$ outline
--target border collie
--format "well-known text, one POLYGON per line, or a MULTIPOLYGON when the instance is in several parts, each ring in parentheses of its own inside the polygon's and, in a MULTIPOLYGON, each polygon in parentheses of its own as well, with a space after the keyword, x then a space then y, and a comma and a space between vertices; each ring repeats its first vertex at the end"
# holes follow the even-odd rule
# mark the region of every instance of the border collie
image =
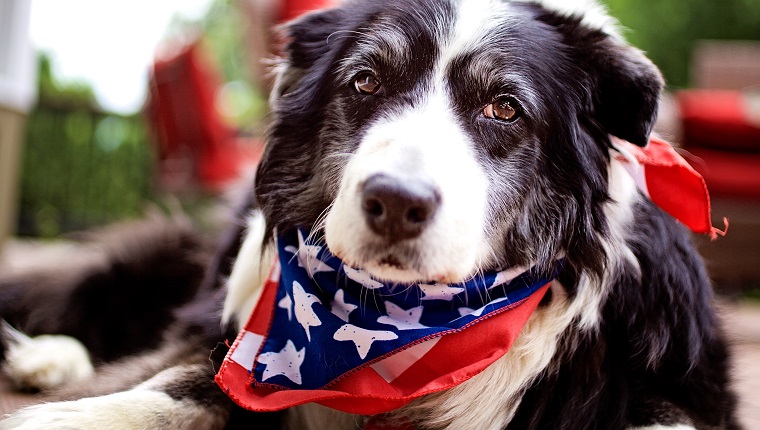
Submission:
MULTIPOLYGON (((448 390, 423 396, 384 416, 387 428, 444 429, 735 429, 734 397, 729 386, 729 354, 714 310, 710 282, 685 228, 643 196, 616 156, 612 137, 643 146, 649 141, 663 84, 659 70, 639 51, 624 42, 614 21, 594 2, 480 0, 348 0, 339 7, 311 13, 283 27, 286 55, 279 67, 272 98, 273 124, 255 182, 255 197, 246 203, 247 231, 238 228, 226 238, 193 302, 169 305, 175 322, 156 322, 154 339, 165 340, 129 358, 101 366, 93 379, 48 395, 44 399, 79 399, 27 407, 0 422, 0 428, 221 428, 354 429, 364 427, 371 417, 345 414, 313 403, 273 413, 250 413, 238 407, 212 382, 216 368, 208 363, 206 352, 241 329, 254 308, 276 252, 277 234, 306 227, 345 263, 383 282, 462 282, 489 271, 522 266, 551 272, 562 259, 561 270, 507 353, 477 375, 448 390), (222 322, 234 328, 227 333, 216 326, 223 301, 222 322)), ((84 297, 121 293, 90 285, 86 291, 77 286, 64 302, 71 306, 84 297)), ((136 321, 153 295, 131 300, 136 321)), ((40 352, 51 367, 64 367, 64 358, 40 352)), ((34 324, 19 318, 11 323, 35 335, 34 324)), ((109 321, 114 330, 136 322, 109 321)), ((81 326, 101 324, 98 316, 81 326)))

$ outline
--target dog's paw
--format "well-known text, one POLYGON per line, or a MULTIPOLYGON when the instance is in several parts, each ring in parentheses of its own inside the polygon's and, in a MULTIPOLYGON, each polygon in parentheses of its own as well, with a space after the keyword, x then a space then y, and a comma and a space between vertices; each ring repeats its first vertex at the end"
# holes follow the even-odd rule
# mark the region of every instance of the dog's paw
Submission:
POLYGON ((6 347, 6 358, 2 369, 18 389, 48 390, 84 380, 93 375, 94 369, 89 357, 87 350, 78 340, 67 336, 55 335, 43 335, 32 338, 12 328, 6 322, 2 329, 6 347))
POLYGON ((166 429, 199 428, 203 427, 184 427, 196 421, 197 410, 188 410, 182 402, 177 402, 164 393, 147 390, 132 390, 104 396, 80 399, 75 401, 48 403, 25 408, 8 416, 0 422, 0 430, 31 430, 35 429, 56 430, 103 430, 166 429))

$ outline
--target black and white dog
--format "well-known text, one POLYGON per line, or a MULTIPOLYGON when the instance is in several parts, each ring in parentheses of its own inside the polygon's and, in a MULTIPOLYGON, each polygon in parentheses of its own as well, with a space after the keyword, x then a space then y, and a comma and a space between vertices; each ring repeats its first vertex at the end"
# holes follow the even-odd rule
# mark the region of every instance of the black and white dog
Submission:
MULTIPOLYGON (((656 67, 639 51, 625 44, 605 10, 591 2, 480 0, 347 0, 342 6, 310 14, 285 26, 286 58, 280 66, 273 96, 273 122, 265 154, 256 176, 255 193, 258 209, 249 216, 247 232, 231 234, 194 301, 175 311, 175 320, 163 345, 104 369, 87 384, 93 397, 26 408, 0 423, 0 428, 218 428, 359 429, 368 418, 347 415, 311 404, 272 414, 249 413, 235 407, 212 381, 214 371, 205 356, 225 334, 213 324, 219 277, 228 277, 222 322, 242 326, 252 309, 274 254, 273 232, 304 226, 323 231, 328 248, 346 262, 384 280, 459 282, 486 270, 522 266, 551 267, 558 258, 566 258, 564 268, 508 353, 480 374, 450 390, 423 397, 387 416, 421 429, 735 429, 734 398, 729 386, 729 361, 705 270, 685 228, 646 199, 614 156, 611 136, 646 146, 656 115, 663 81, 656 67), (133 370, 123 382, 116 382, 126 366, 133 370), (225 258, 236 253, 238 258, 230 269, 225 258)), ((76 389, 58 398, 75 398, 76 389)))

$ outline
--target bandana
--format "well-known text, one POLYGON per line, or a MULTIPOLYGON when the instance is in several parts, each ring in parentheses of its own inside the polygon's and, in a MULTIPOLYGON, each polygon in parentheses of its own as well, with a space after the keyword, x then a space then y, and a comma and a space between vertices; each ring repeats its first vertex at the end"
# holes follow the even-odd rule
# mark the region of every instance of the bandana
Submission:
POLYGON ((279 235, 277 242, 279 260, 265 286, 254 314, 233 345, 216 380, 234 400, 246 408, 258 411, 278 410, 313 401, 347 412, 371 415, 395 409, 420 396, 453 387, 477 374, 505 354, 563 264, 558 260, 553 273, 542 274, 533 269, 519 268, 483 274, 461 284, 424 283, 405 285, 385 283, 345 264, 324 247, 306 239, 309 232, 299 229, 279 235))

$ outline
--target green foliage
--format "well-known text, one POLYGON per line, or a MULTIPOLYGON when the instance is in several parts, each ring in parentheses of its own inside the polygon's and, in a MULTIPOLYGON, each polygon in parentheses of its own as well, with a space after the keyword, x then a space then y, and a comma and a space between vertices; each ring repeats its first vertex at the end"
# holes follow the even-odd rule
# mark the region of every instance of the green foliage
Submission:
POLYGON ((100 111, 97 107, 92 89, 87 84, 58 82, 52 74, 49 60, 43 55, 40 61, 40 101, 28 118, 21 182, 19 233, 29 235, 52 237, 64 232, 140 215, 145 201, 151 194, 152 181, 151 168, 153 159, 142 120, 139 116, 119 116, 100 111))
POLYGON ((95 108, 97 105, 95 96, 93 90, 88 84, 80 82, 61 82, 54 77, 50 58, 44 53, 38 57, 39 65, 39 74, 38 79, 40 104, 86 108, 95 108))
POLYGON ((706 0, 691 0, 687 1, 665 0, 644 2, 632 0, 604 0, 611 12, 628 30, 626 34, 629 41, 646 51, 649 56, 661 69, 671 87, 685 87, 689 85, 689 75, 688 70, 695 41, 706 39, 746 40, 760 40, 760 0, 728 0, 724 1, 706 0))

